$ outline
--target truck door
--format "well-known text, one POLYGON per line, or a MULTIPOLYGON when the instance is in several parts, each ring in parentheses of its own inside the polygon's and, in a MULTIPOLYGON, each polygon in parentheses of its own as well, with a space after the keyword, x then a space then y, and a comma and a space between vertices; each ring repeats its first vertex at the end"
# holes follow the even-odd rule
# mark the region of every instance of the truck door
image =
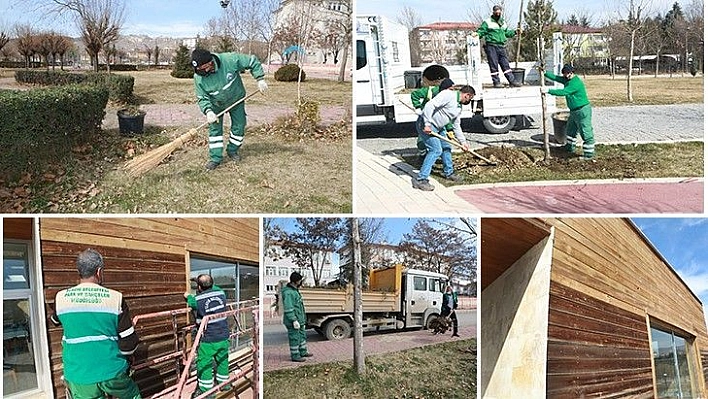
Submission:
POLYGON ((407 294, 407 308, 409 316, 423 313, 428 306, 428 279, 424 276, 409 274, 407 280, 408 285, 407 294))
POLYGON ((383 100, 382 83, 380 79, 380 49, 378 45, 378 32, 376 24, 365 19, 358 19, 356 25, 356 68, 354 72, 354 96, 355 104, 359 105, 380 104, 383 100))

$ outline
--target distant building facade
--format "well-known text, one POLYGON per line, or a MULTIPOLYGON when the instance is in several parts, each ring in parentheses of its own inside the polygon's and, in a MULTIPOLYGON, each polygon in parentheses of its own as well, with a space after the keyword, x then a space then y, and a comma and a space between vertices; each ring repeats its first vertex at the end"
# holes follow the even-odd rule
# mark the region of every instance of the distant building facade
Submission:
POLYGON ((414 28, 411 36, 411 51, 414 62, 422 65, 433 63, 446 65, 464 64, 466 61, 466 39, 469 34, 477 29, 478 25, 467 22, 438 22, 414 28))

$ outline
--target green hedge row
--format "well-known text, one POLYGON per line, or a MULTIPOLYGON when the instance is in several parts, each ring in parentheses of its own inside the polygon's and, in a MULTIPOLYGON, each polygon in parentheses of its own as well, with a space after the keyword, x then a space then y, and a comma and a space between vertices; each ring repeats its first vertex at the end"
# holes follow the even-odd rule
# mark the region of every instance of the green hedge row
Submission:
POLYGON ((40 170, 48 163, 62 159, 78 143, 88 142, 93 134, 99 133, 108 100, 108 90, 105 86, 78 84, 44 88, 25 91, 0 91, 0 107, 3 111, 3 116, 0 120, 0 156, 0 172, 4 176, 14 177, 25 171, 32 172, 40 170))
POLYGON ((98 84, 108 88, 110 101, 129 102, 132 98, 134 86, 134 77, 129 75, 123 75, 99 73, 90 73, 82 74, 59 71, 33 70, 21 70, 15 72, 15 80, 20 83, 43 85, 49 85, 53 86, 80 83, 98 84))

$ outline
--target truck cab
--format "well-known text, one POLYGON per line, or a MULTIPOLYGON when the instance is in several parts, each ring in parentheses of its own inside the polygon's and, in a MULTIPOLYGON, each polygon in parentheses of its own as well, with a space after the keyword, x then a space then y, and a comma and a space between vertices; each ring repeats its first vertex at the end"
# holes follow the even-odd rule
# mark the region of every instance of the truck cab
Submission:
MULTIPOLYGON (((518 67, 524 69, 527 84, 517 88, 490 88, 491 80, 488 64, 482 61, 480 40, 476 32, 470 31, 466 41, 467 63, 463 65, 430 65, 423 67, 411 67, 409 36, 406 27, 392 22, 381 16, 363 15, 356 18, 356 38, 354 82, 354 99, 356 106, 356 124, 361 125, 414 122, 418 117, 412 108, 409 91, 403 89, 412 88, 405 82, 415 80, 406 78, 416 72, 422 76, 421 83, 439 84, 441 78, 450 78, 458 85, 471 85, 477 94, 470 105, 463 106, 462 119, 472 118, 479 114, 487 131, 494 134, 506 133, 517 125, 517 120, 523 115, 542 114, 542 103, 539 88, 541 77, 533 62, 521 62, 518 67)), ((553 47, 546 52, 544 61, 550 70, 559 75, 563 64, 562 35, 557 31, 553 36, 553 47)), ((547 110, 549 114, 557 111, 555 97, 547 95, 547 110)))

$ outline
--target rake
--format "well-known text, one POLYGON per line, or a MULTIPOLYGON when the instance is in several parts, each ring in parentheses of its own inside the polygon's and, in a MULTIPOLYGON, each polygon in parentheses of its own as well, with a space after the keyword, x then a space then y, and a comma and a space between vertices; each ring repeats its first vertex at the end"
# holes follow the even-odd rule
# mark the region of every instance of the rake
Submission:
MULTIPOLYGON (((429 134, 439 139, 457 147, 468 153, 473 155, 481 159, 489 164, 493 166, 498 164, 497 163, 481 155, 470 149, 465 147, 455 140, 452 140, 445 137, 434 132, 432 132, 429 134)), ((415 109, 405 102, 399 98, 399 101, 408 108, 415 112, 415 109)))
MULTIPOLYGON (((137 177, 157 166, 174 151, 182 147, 187 142, 197 135, 200 129, 208 125, 207 121, 195 128, 193 128, 172 141, 146 153, 136 157, 125 164, 124 168, 130 177, 137 177)), ((259 92, 255 91, 237 101, 216 116, 220 117, 237 105, 245 101, 259 92)))

